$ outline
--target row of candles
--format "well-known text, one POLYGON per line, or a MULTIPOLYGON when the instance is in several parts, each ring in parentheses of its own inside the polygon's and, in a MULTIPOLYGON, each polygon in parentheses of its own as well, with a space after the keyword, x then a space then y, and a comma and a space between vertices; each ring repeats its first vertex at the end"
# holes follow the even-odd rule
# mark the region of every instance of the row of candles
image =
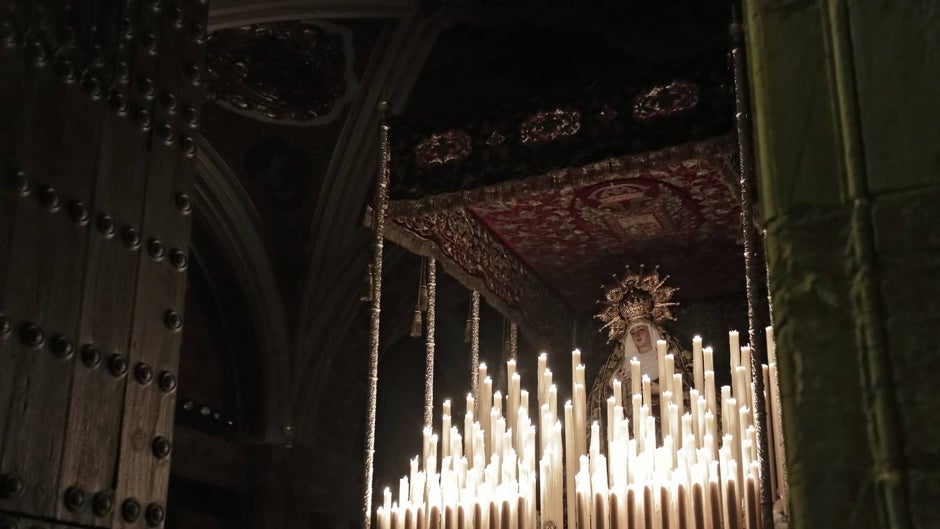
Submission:
MULTIPOLYGON (((557 390, 545 353, 538 358, 537 417, 529 417, 529 393, 522 388, 514 359, 507 363, 507 393, 495 392, 485 364, 479 366, 479 402, 469 394, 462 432, 452 421, 450 400, 443 404, 440 435, 424 428, 422 454, 411 460, 410 474, 401 478, 396 499, 388 487, 376 515, 378 529, 561 529, 762 529, 759 508, 761 479, 754 414, 755 388, 751 381, 751 350, 740 346, 738 332, 729 332, 731 385, 716 389, 712 348, 703 347, 701 337, 693 338, 693 387, 686 395, 680 373, 659 380, 659 428, 653 409, 654 382, 641 374, 639 361, 632 359, 629 389, 614 380, 603 425, 595 422, 588 426, 585 377, 579 350, 572 352, 572 398, 559 411, 557 390), (601 428, 605 429, 606 454, 602 451, 601 428)), ((776 498, 786 493, 772 328, 767 329, 769 363, 763 367, 772 495, 776 498)), ((664 341, 657 342, 658 373, 673 373, 675 361, 664 341)))

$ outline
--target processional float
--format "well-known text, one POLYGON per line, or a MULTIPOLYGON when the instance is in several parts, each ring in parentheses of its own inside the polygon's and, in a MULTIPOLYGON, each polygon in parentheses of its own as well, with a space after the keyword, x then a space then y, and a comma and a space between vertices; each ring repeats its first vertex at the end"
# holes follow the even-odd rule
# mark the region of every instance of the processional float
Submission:
MULTIPOLYGON (((370 270, 371 303, 369 385, 362 526, 383 529, 628 529, 767 529, 774 523, 769 510, 786 510, 786 471, 772 327, 766 329, 766 364, 760 361, 734 330, 729 333, 730 384, 716 388, 715 352, 697 335, 691 343, 692 374, 661 377, 654 397, 654 381, 641 373, 638 360, 630 361, 629 386, 616 379, 604 413, 596 422, 589 419, 585 371, 579 350, 571 352, 571 380, 566 382, 572 399, 558 403, 559 382, 552 377, 551 362, 568 362, 559 354, 539 356, 535 394, 524 390, 514 357, 506 363, 506 387, 496 388, 486 364, 479 364, 479 289, 495 289, 478 278, 452 273, 473 290, 469 323, 471 366, 464 418, 453 417, 450 401, 445 401, 438 422, 433 421, 433 385, 437 257, 448 258, 421 236, 436 223, 454 223, 439 211, 466 196, 450 197, 422 209, 412 206, 394 223, 388 224, 390 163, 389 126, 383 119, 380 129, 380 169, 371 222, 374 254, 370 270), (415 336, 426 323, 425 404, 422 452, 413 457, 396 489, 384 488, 382 505, 372 508, 383 240, 388 236, 424 257, 419 305, 415 313, 415 336), (402 237, 402 229, 418 237, 402 237)), ((755 282, 748 145, 740 143, 739 210, 746 259, 750 330, 748 336, 753 344, 755 282)), ((618 286, 646 292, 650 299, 614 299, 626 312, 653 311, 649 304, 663 283, 656 272, 628 271, 618 286)), ((636 157, 598 163, 576 173, 577 183, 600 181, 612 170, 629 171, 636 157)), ((642 162, 677 152, 686 158, 706 157, 714 144, 701 143, 643 157, 642 162)), ((677 359, 663 340, 656 343, 658 374, 672 373, 677 359)), ((536 192, 564 187, 566 175, 552 174, 523 189, 536 192)), ((747 136, 746 105, 738 90, 738 138, 747 136)), ((508 317, 525 319, 497 295, 490 303, 508 317)), ((507 266, 509 281, 530 282, 524 271, 507 266)), ((503 190, 481 189, 480 196, 502 196, 503 190)), ((622 313, 615 308, 604 321, 610 326, 622 313)), ((735 54, 738 75, 743 64, 735 54)), ((550 323, 554 317, 547 309, 544 316, 550 323)), ((519 327, 512 323, 513 342, 519 327)))

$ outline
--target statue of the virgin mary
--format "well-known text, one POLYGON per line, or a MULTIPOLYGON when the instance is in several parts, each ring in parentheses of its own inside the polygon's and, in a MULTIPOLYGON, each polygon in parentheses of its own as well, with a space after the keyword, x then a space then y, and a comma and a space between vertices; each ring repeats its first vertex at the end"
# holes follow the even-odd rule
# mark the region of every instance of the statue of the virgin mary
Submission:
MULTIPOLYGON (((604 302, 604 309, 595 317, 605 322, 604 328, 608 329, 608 341, 618 344, 595 378, 588 404, 591 421, 600 419, 608 398, 613 394, 613 380, 620 380, 625 396, 624 402, 630 402, 629 393, 632 385, 630 363, 635 357, 640 363, 640 376, 648 376, 652 383, 653 416, 658 418, 659 383, 660 377, 656 344, 659 339, 667 342, 667 354, 673 354, 675 373, 682 374, 686 400, 692 379, 692 356, 690 351, 683 350, 674 339, 663 329, 662 324, 666 321, 675 320, 670 307, 678 304, 671 300, 677 288, 664 285, 668 277, 661 278, 657 269, 647 273, 641 265, 638 272, 631 271, 628 267, 623 277, 612 287, 607 290, 604 302)), ((623 406, 627 416, 633 412, 630 406, 623 406)))

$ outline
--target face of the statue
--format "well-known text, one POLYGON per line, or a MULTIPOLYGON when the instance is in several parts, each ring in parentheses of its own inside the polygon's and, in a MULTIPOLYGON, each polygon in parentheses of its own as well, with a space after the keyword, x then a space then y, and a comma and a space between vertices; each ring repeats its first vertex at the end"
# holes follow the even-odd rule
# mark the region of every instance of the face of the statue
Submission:
POLYGON ((631 329, 630 332, 631 337, 639 352, 643 353, 652 350, 652 345, 648 325, 638 325, 631 329))

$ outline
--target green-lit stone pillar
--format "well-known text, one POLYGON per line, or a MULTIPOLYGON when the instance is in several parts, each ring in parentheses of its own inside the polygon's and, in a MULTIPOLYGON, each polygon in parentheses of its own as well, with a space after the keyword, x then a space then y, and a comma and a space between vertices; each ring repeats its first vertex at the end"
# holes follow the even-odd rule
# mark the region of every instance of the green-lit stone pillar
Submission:
POLYGON ((940 338, 940 1, 810 1, 744 0, 760 200, 765 220, 789 469, 791 521, 794 528, 940 528, 940 338))

